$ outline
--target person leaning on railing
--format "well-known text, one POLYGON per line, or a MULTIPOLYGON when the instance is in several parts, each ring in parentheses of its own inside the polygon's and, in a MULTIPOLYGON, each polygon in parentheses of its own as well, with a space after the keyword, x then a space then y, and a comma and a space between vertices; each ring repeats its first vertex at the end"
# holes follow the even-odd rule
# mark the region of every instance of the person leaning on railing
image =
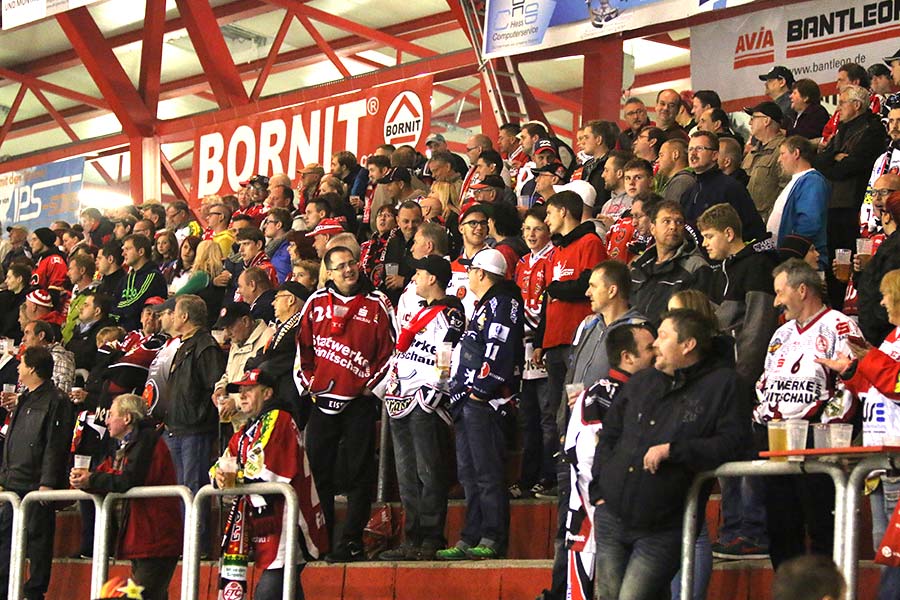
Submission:
MULTIPOLYGON (((173 485, 177 484, 175 467, 167 446, 152 422, 146 418, 146 404, 142 398, 134 394, 122 394, 113 401, 106 422, 108 432, 118 443, 118 448, 93 473, 83 469, 72 469, 68 480, 72 487, 94 493, 123 493, 136 486, 152 486, 173 485)), ((144 588, 143 595, 144 600, 167 600, 168 587, 182 550, 183 531, 182 512, 178 498, 160 498, 126 500, 122 511, 116 513, 122 517, 118 525, 117 558, 132 560, 132 578, 144 588)))

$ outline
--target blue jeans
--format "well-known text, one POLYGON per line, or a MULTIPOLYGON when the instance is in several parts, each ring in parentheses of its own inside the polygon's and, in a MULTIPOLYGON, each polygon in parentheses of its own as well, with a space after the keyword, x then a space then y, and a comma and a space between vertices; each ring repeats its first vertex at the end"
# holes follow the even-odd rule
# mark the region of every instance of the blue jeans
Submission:
POLYGON ((729 543, 740 537, 762 546, 768 546, 768 536, 766 530, 766 517, 764 491, 764 481, 761 477, 719 478, 719 484, 721 491, 721 508, 723 520, 723 524, 719 531, 718 542, 722 544, 729 543))
POLYGON ((655 600, 668 597, 671 581, 679 569, 682 529, 678 526, 657 531, 649 531, 630 529, 604 505, 597 507, 594 513, 597 545, 597 566, 596 581, 600 600, 655 600))
MULTIPOLYGON (((900 496, 900 477, 881 476, 881 485, 871 494, 870 499, 872 519, 874 548, 876 552, 884 535, 900 496)), ((882 567, 878 600, 895 600, 900 597, 900 567, 882 567)))
MULTIPOLYGON (((208 472, 211 464, 211 457, 215 434, 211 433, 174 435, 168 432, 164 437, 175 466, 178 484, 187 486, 194 495, 204 486, 209 484, 209 476, 208 472)), ((208 505, 204 504, 198 517, 200 524, 200 550, 202 554, 208 554, 211 546, 207 523, 208 505)))
POLYGON ((506 548, 509 523, 509 500, 505 483, 505 440, 500 421, 502 417, 487 403, 467 399, 461 417, 455 424, 457 464, 458 478, 465 491, 466 513, 465 523, 461 533, 461 540, 470 546, 481 544, 490 546, 499 552, 506 548))
MULTIPOLYGON (((271 569, 265 570, 259 578, 252 597, 255 600, 281 600, 283 596, 284 568, 280 569, 271 569)), ((297 571, 297 583, 295 589, 294 600, 304 600, 304 595, 301 575, 305 564, 298 564, 296 569, 297 571)))
MULTIPOLYGON (((711 545, 706 524, 704 522, 695 544, 695 558, 693 572, 693 600, 705 600, 713 566, 711 545)), ((671 600, 679 600, 681 588, 681 569, 671 582, 671 600)))
POLYGON ((392 437, 400 497, 404 512, 404 535, 407 542, 419 547, 426 539, 437 547, 442 547, 445 543, 443 532, 447 511, 447 486, 444 475, 445 470, 441 453, 442 441, 446 426, 437 414, 425 412, 420 406, 415 406, 410 414, 402 418, 389 420, 392 437))

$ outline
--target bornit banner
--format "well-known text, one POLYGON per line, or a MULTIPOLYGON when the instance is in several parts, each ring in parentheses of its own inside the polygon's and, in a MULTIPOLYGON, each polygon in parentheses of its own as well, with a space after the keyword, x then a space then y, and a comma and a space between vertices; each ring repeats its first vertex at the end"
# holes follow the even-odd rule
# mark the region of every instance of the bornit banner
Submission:
POLYGON ((424 76, 394 84, 386 85, 224 122, 196 131, 192 181, 198 199, 211 194, 229 194, 239 189, 239 182, 259 173, 269 176, 276 173, 285 173, 294 178, 298 169, 308 163, 321 163, 328 172, 331 154, 348 149, 358 157, 372 152, 381 144, 409 145, 423 149, 426 128, 430 121, 432 77, 424 76))
POLYGON ((783 65, 793 72, 795 79, 811 78, 820 85, 830 84, 824 91, 831 94, 838 69, 845 62, 855 62, 866 68, 895 53, 900 45, 900 0, 884 0, 877 2, 861 0, 816 0, 809 2, 771 9, 692 28, 691 35, 691 76, 694 89, 716 89, 732 109, 763 95, 765 87, 758 77, 777 65, 783 65))
POLYGON ((486 59, 529 52, 681 19, 701 12, 746 4, 754 0, 487 0, 483 54, 486 59))

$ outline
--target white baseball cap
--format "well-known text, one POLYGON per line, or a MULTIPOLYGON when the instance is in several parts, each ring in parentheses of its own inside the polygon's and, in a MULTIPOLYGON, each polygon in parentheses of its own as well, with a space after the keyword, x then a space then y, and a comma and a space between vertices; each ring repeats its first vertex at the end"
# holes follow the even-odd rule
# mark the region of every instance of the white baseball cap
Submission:
POLYGON ((496 249, 486 248, 476 253, 470 262, 469 268, 477 268, 501 276, 505 276, 507 271, 507 263, 502 253, 496 249))
POLYGON ((554 192, 559 193, 565 191, 571 191, 581 196, 584 204, 590 207, 594 207, 596 201, 597 193, 595 189, 589 182, 581 180, 575 180, 566 184, 553 186, 554 192))

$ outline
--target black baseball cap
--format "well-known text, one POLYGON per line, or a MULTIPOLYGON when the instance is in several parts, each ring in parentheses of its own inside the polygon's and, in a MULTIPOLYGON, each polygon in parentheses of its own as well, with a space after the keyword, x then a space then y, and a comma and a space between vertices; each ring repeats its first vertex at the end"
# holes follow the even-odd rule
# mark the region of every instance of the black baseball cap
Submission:
POLYGON ((446 288, 452 277, 452 272, 450 264, 445 258, 437 255, 429 255, 419 259, 414 259, 410 261, 410 265, 415 269, 421 269, 435 276, 442 287, 446 288))
POLYGON ((749 115, 759 112, 770 118, 777 123, 780 123, 783 119, 783 112, 777 103, 770 101, 765 101, 753 107, 745 107, 744 112, 749 115))
POLYGON ((152 305, 152 310, 157 313, 161 313, 170 310, 174 310, 177 301, 177 297, 173 296, 160 303, 161 304, 152 305))
POLYGON ((239 318, 251 315, 251 310, 249 305, 244 302, 235 302, 222 307, 219 317, 214 326, 214 329, 221 329, 233 325, 239 318))
POLYGON ((767 73, 759 76, 760 81, 767 81, 773 79, 780 78, 784 79, 787 86, 791 87, 795 82, 793 74, 787 67, 781 66, 775 66, 767 73))
POLYGON ((299 298, 304 301, 309 297, 310 291, 301 284, 295 281, 286 281, 279 287, 279 291, 286 291, 299 298))
POLYGON ((883 60, 889 67, 892 66, 893 61, 898 60, 900 60, 900 49, 898 49, 893 55, 886 57, 883 58, 883 60))

